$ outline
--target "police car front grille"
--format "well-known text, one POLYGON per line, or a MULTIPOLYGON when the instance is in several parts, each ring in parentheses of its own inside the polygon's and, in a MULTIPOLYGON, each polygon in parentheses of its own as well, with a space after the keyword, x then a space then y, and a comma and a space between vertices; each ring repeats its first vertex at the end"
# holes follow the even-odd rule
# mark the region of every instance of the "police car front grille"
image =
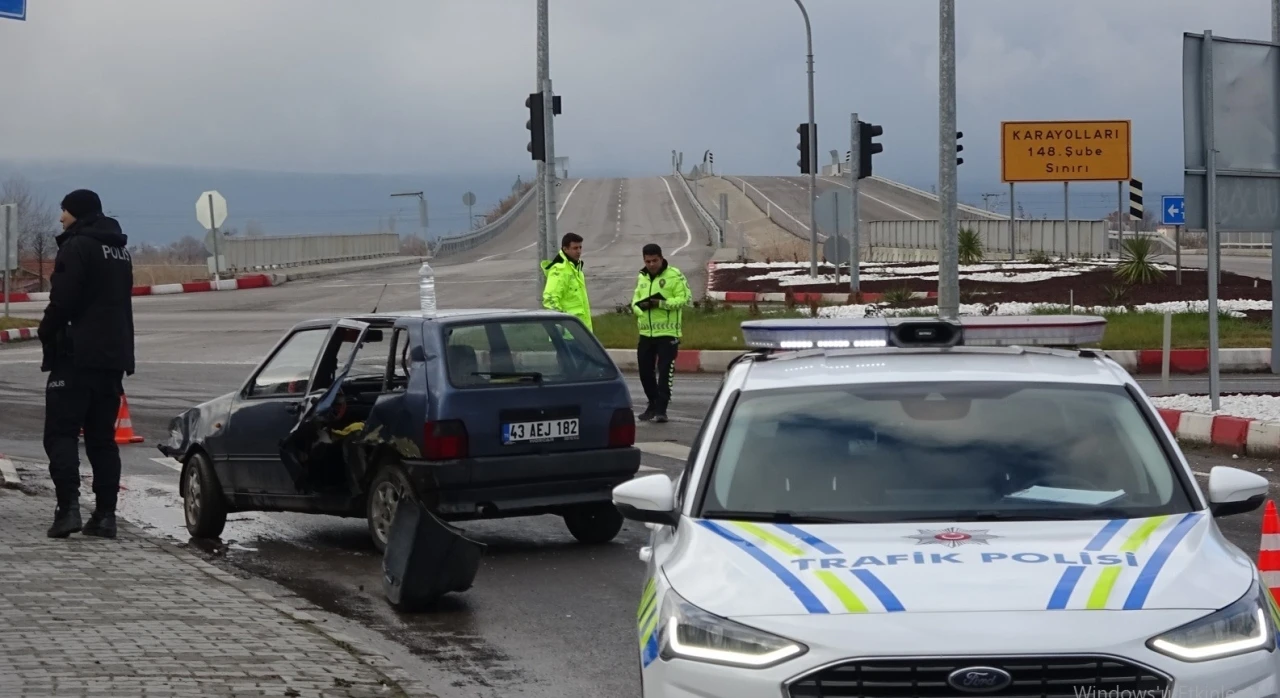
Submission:
POLYGON ((1169 679, 1147 668, 1115 658, 1083 656, 1058 657, 990 657, 887 659, 852 661, 828 667, 791 683, 788 692, 789 698, 1163 698, 1169 686, 1169 679), (948 684, 948 675, 966 667, 990 667, 1002 669, 1012 677, 1012 684, 1002 689, 983 693, 959 691, 948 684))

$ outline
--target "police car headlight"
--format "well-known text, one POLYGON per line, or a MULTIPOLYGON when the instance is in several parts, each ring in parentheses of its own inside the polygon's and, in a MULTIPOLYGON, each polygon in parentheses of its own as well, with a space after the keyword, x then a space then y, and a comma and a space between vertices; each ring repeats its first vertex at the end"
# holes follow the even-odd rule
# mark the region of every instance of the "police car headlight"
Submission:
POLYGON ((664 598, 661 611, 662 625, 660 656, 666 661, 675 658, 747 668, 767 668, 807 652, 807 647, 799 643, 713 615, 687 602, 669 589, 664 598))
POLYGON ((1242 598, 1225 608, 1152 639, 1147 643, 1153 650, 1184 661, 1196 662, 1223 658, 1259 650, 1273 651, 1276 646, 1276 629, 1277 607, 1268 589, 1255 579, 1253 585, 1242 598))

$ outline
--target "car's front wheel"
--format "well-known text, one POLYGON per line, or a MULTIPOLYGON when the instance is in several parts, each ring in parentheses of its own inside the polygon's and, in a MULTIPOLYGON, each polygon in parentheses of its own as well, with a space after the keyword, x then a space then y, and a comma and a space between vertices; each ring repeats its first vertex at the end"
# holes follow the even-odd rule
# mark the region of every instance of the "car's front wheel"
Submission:
POLYGON ((603 544, 611 541, 619 534, 624 522, 624 518, 612 502, 603 502, 576 507, 562 513, 569 532, 579 541, 588 544, 603 544))
POLYGON ((188 459, 185 476, 183 500, 186 527, 193 538, 207 539, 219 537, 224 529, 227 517, 227 507, 210 460, 204 452, 196 452, 188 459))
POLYGON ((399 502, 404 498, 411 496, 411 485, 403 469, 397 465, 384 465, 378 472, 370 486, 367 505, 367 518, 370 535, 379 554, 385 551, 392 524, 399 502))

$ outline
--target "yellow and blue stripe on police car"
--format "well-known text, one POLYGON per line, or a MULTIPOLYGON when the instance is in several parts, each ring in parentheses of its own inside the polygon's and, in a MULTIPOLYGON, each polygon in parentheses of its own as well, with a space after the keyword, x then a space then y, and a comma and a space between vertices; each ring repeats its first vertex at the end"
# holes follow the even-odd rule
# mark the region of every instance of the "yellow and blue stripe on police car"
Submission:
POLYGON ((1082 555, 1122 555, 1128 564, 1097 567, 1082 565, 1068 566, 1063 572, 1046 605, 1047 610, 1062 610, 1071 608, 1102 609, 1115 608, 1122 595, 1115 592, 1123 576, 1130 576, 1132 580, 1125 580, 1129 590, 1119 608, 1126 610, 1142 609, 1164 566, 1188 533, 1203 517, 1202 513, 1192 512, 1181 516, 1166 515, 1142 519, 1116 519, 1105 524, 1085 547, 1082 555), (1128 574, 1135 566, 1138 570, 1136 576, 1128 574), (1095 569, 1097 574, 1086 575, 1095 569))
POLYGON ((842 555, 841 551, 810 532, 790 524, 758 524, 746 522, 698 520, 700 525, 732 543, 772 572, 810 613, 822 614, 831 612, 830 606, 846 612, 863 613, 871 611, 858 589, 874 598, 878 608, 888 612, 896 612, 905 610, 896 595, 870 570, 858 568, 849 570, 851 579, 829 569, 812 569, 812 575, 818 583, 807 582, 772 556, 766 549, 795 558, 806 557, 810 549, 821 555, 842 555))
MULTIPOLYGON (((1160 516, 1142 519, 1119 519, 1106 522, 1077 555, 1030 552, 1016 553, 985 551, 976 554, 982 563, 1054 563, 1066 565, 1058 579, 1046 578, 1046 610, 1087 609, 1143 609, 1167 562, 1187 535, 1204 519, 1200 512, 1183 515, 1160 516)), ((948 563, 963 562, 964 553, 914 553, 888 556, 888 565, 876 558, 863 558, 851 564, 840 549, 818 537, 811 530, 788 524, 700 520, 696 523, 726 540, 764 567, 786 587, 805 611, 815 614, 836 613, 898 612, 907 610, 897 594, 874 572, 860 564, 863 559, 889 572, 897 568, 897 583, 903 583, 902 566, 893 564, 896 559, 913 566, 941 557, 948 563)), ((917 593, 931 587, 911 579, 910 590, 917 593)))
POLYGON ((657 586, 655 577, 650 577, 647 582, 642 593, 639 607, 637 612, 642 668, 646 668, 658 657, 658 621, 657 586))

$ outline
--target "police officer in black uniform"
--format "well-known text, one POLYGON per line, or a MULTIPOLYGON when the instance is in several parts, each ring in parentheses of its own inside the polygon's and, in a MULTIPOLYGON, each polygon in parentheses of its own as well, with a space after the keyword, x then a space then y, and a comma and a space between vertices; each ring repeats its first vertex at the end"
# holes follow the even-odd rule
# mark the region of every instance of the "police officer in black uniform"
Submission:
POLYGON ((47 372, 44 444, 58 501, 54 521, 47 536, 62 539, 79 530, 88 535, 114 539, 116 532, 115 512, 121 471, 119 450, 115 440, 115 425, 123 392, 123 376, 135 373, 132 301, 133 270, 126 237, 117 221, 103 214, 100 197, 90 190, 75 190, 61 202, 63 233, 56 237, 58 250, 51 279, 50 299, 37 332, 43 347, 42 371, 47 372), (79 471, 78 442, 83 429, 86 454, 92 466, 96 507, 82 529, 79 501, 79 471))

